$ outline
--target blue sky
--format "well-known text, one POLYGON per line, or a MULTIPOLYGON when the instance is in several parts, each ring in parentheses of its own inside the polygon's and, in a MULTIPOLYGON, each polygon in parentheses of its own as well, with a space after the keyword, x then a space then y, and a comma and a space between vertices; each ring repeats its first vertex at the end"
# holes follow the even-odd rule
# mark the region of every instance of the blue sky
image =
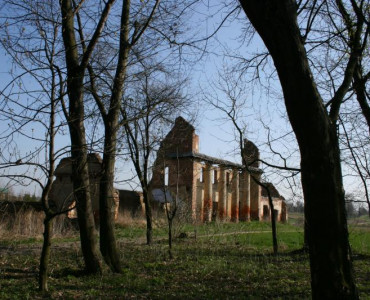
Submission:
MULTIPOLYGON (((241 28, 246 25, 237 20, 231 23, 227 22, 208 43, 206 50, 207 52, 200 61, 193 65, 189 73, 191 80, 189 91, 199 103, 198 119, 195 125, 196 131, 200 138, 200 152, 213 156, 239 162, 240 156, 233 126, 230 122, 223 120, 224 115, 205 102, 202 93, 208 94, 210 98, 218 98, 226 100, 225 95, 217 91, 216 85, 219 80, 219 73, 223 68, 232 66, 233 62, 226 55, 238 55, 257 52, 264 48, 258 37, 248 46, 240 42, 241 28)), ((284 119, 285 112, 278 82, 272 82, 268 90, 262 89, 256 84, 247 86, 248 90, 243 95, 246 99, 246 104, 240 110, 241 119, 247 126, 247 138, 255 142, 261 148, 261 158, 274 161, 266 146, 266 132, 264 125, 271 127, 272 137, 278 136, 291 129, 284 119)), ((9 72, 11 65, 9 61, 10 57, 0 49, 1 76, 0 89, 10 80, 9 72)), ((220 22, 223 14, 216 14, 214 18, 207 19, 206 23, 201 23, 203 32, 201 34, 206 35, 214 31, 220 22)), ((127 163, 123 164, 119 163, 118 167, 117 180, 132 176, 131 166, 127 163)), ((18 136, 17 141, 22 151, 26 152, 35 147, 35 145, 18 136)), ((58 148, 63 147, 64 144, 69 142, 68 135, 58 137, 58 148)), ((34 193, 36 187, 20 188, 17 190, 34 193)), ((32 124, 29 130, 38 131, 32 124)), ((280 150, 281 145, 277 144, 275 150, 280 150)), ((36 190, 39 195, 41 191, 37 186, 36 190)), ((2 123, 2 127, 7 125, 2 123)), ((135 183, 131 186, 135 187, 135 183)))

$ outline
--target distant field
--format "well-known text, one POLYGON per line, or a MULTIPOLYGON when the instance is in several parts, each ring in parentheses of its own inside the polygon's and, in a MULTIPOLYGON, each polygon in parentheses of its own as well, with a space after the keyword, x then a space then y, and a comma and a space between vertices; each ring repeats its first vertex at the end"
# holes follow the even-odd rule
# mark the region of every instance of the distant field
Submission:
MULTIPOLYGON (((54 241, 52 255, 50 278, 50 293, 45 298, 62 299, 80 298, 127 299, 304 299, 310 298, 310 278, 308 256, 300 251, 303 241, 302 217, 291 214, 289 224, 278 224, 279 256, 272 256, 271 228, 269 223, 260 222, 241 223, 237 224, 215 223, 200 226, 176 225, 175 233, 184 237, 175 239, 173 251, 174 259, 169 259, 165 223, 158 223, 154 233, 156 242, 151 246, 145 246, 145 228, 142 223, 117 225, 117 233, 124 267, 123 274, 111 274, 107 269, 103 276, 82 276, 83 263, 76 234, 67 238, 59 237, 54 241)), ((4 239, 0 240, 0 299, 10 299, 43 298, 37 291, 37 272, 41 241, 38 236, 36 239, 20 238, 16 240, 4 239)), ((351 243, 353 247, 355 272, 361 299, 370 298, 370 234, 367 220, 358 222, 354 220, 350 226, 351 243)))

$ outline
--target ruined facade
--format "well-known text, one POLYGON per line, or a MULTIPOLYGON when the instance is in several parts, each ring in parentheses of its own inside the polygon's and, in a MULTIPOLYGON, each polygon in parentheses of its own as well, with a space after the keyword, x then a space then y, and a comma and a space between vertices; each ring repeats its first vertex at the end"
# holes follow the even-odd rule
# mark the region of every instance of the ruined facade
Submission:
MULTIPOLYGON (((162 142, 153 167, 153 174, 150 186, 151 201, 153 209, 160 207, 166 202, 171 203, 176 196, 178 200, 178 213, 183 215, 188 221, 207 222, 214 220, 228 221, 269 220, 271 216, 269 203, 266 190, 253 180, 254 178, 260 181, 262 172, 259 168, 259 150, 252 142, 246 140, 244 146, 244 160, 248 167, 240 164, 199 153, 199 138, 196 134, 194 127, 181 117, 179 117, 170 131, 162 142)), ((72 161, 69 156, 61 160, 55 171, 56 178, 53 184, 50 197, 57 210, 62 211, 75 206, 72 177, 72 161)), ((128 213, 132 216, 144 216, 144 209, 142 193, 128 190, 120 190, 115 193, 115 206, 113 211, 115 215, 128 213)), ((98 153, 88 154, 88 163, 90 183, 90 191, 94 215, 97 222, 99 215, 99 190, 102 167, 102 160, 98 153)), ((271 183, 263 183, 269 189, 274 205, 274 213, 278 221, 287 221, 287 209, 284 199, 271 183)), ((76 210, 74 209, 68 212, 70 218, 77 217, 76 210)))
MULTIPOLYGON (((245 145, 244 161, 249 165, 248 169, 243 165, 199 153, 199 139, 194 127, 181 117, 178 117, 174 126, 162 142, 153 169, 153 175, 150 187, 153 197, 152 201, 163 201, 163 197, 168 203, 177 196, 181 213, 187 214, 189 219, 199 222, 208 222, 216 219, 220 220, 243 221, 269 219, 266 208, 269 208, 268 200, 265 196, 260 185, 255 182, 252 177, 260 181, 262 172, 259 168, 259 152, 256 146, 251 142, 246 140, 245 145)), ((276 193, 273 193, 274 211, 278 221, 285 221, 287 217, 287 212, 284 200, 275 189, 276 193)))
MULTIPOLYGON (((75 200, 73 194, 72 167, 72 160, 69 156, 61 160, 54 173, 55 177, 50 194, 50 198, 57 211, 63 211, 75 207, 75 200)), ((91 201, 95 220, 97 221, 99 217, 99 190, 102 166, 102 160, 99 154, 95 153, 88 154, 88 163, 91 201)), ((115 191, 114 198, 115 207, 113 212, 116 218, 117 218, 119 203, 119 199, 118 192, 115 191)), ((77 217, 76 208, 69 210, 67 215, 71 218, 77 217)))

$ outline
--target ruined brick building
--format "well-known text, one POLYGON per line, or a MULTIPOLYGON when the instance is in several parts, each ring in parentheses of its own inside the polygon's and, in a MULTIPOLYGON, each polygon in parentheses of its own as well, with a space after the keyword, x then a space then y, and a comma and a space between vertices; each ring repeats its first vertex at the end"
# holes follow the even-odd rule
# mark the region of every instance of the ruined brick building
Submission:
MULTIPOLYGON (((256 146, 250 141, 245 141, 245 150, 244 157, 249 166, 248 171, 243 165, 199 153, 199 137, 195 133, 194 127, 181 117, 177 117, 173 127, 161 143, 153 169, 153 174, 150 185, 153 207, 159 207, 166 201, 170 202, 177 196, 179 207, 179 213, 185 214, 189 221, 206 222, 217 219, 222 220, 240 221, 270 219, 270 210, 266 190, 256 183, 252 177, 260 180, 262 172, 256 159, 259 158, 259 152, 256 146)), ((72 161, 69 156, 61 160, 55 171, 56 178, 52 186, 51 199, 59 211, 75 206, 73 194, 72 169, 72 161)), ((128 190, 120 190, 115 192, 115 201, 114 214, 129 212, 132 216, 143 215, 144 211, 142 193, 128 190)), ((94 214, 97 220, 99 213, 99 188, 102 166, 102 160, 99 154, 93 153, 88 155, 88 161, 92 206, 94 214)), ((285 202, 276 189, 271 183, 264 183, 268 187, 273 200, 275 212, 278 221, 287 221, 287 211, 285 202)), ((71 218, 76 217, 76 210, 72 210, 68 213, 71 218)))
MULTIPOLYGON (((247 171, 243 165, 199 153, 199 138, 196 134, 194 127, 181 117, 178 117, 174 126, 161 143, 153 169, 153 177, 150 185, 154 201, 163 201, 164 195, 167 194, 166 199, 174 199, 177 195, 182 213, 187 213, 192 220, 206 222, 217 219, 222 220, 240 221, 270 219, 270 209, 266 190, 255 182, 252 177, 260 181, 262 172, 259 168, 259 150, 252 142, 245 140, 245 149, 244 157, 249 166, 247 171)), ((263 184, 268 187, 274 203, 274 212, 278 221, 287 221, 287 209, 284 199, 270 182, 263 184)))

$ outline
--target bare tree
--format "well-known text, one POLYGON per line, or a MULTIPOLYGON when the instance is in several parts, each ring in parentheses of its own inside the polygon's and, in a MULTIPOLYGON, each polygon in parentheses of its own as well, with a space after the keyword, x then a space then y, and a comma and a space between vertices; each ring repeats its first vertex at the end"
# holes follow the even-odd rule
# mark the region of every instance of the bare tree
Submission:
MULTIPOLYGON (((55 161, 67 152, 68 147, 56 147, 55 143, 56 135, 60 138, 67 125, 61 118, 62 111, 65 106, 63 88, 63 78, 60 73, 60 69, 56 65, 58 58, 58 51, 57 34, 60 29, 59 23, 52 19, 45 20, 37 14, 33 14, 29 21, 42 34, 37 42, 38 49, 32 51, 28 46, 30 26, 26 28, 20 36, 14 37, 15 29, 7 27, 6 36, 1 42, 4 49, 12 58, 14 69, 10 81, 1 92, 3 99, 0 111, 1 121, 6 121, 10 125, 0 135, 2 162, 0 166, 3 172, 0 176, 9 178, 19 184, 26 185, 36 183, 42 189, 41 202, 45 214, 44 223, 43 245, 40 259, 39 278, 39 291, 48 291, 48 274, 53 228, 53 220, 56 216, 66 212, 57 210, 51 203, 51 189, 54 178, 55 161), (28 145, 34 145, 35 151, 30 146, 27 151, 17 145, 14 141, 18 135, 22 135, 28 145), (32 89, 27 84, 32 81, 32 89), (18 89, 14 90, 15 85, 18 89)), ((41 7, 47 13, 50 6, 41 7)), ((24 21, 23 26, 31 25, 24 21)))
POLYGON ((130 156, 142 189, 145 208, 145 213, 147 225, 147 245, 152 243, 152 221, 151 197, 149 194, 149 185, 151 174, 151 164, 155 153, 163 136, 163 128, 169 125, 176 115, 182 109, 186 108, 188 102, 181 92, 184 81, 171 81, 170 74, 165 74, 161 83, 158 79, 161 72, 155 70, 143 74, 138 86, 131 91, 127 91, 125 105, 122 110, 124 128, 125 132, 125 141, 129 150, 130 156))
MULTIPOLYGON (((246 114, 248 114, 248 100, 248 96, 246 87, 239 75, 225 69, 223 73, 219 73, 218 82, 214 85, 214 89, 210 95, 204 94, 205 101, 213 107, 221 112, 223 116, 220 121, 223 123, 231 123, 234 130, 235 139, 238 146, 238 151, 241 157, 243 164, 250 175, 252 180, 266 190, 269 201, 271 219, 272 231, 273 251, 275 255, 278 253, 278 245, 276 227, 276 217, 274 211, 274 205, 269 187, 252 171, 252 167, 259 165, 260 162, 265 165, 279 170, 280 172, 285 171, 289 173, 284 179, 289 179, 293 176, 299 174, 300 170, 296 168, 287 167, 287 161, 280 153, 279 156, 282 161, 283 165, 279 166, 256 157, 249 157, 245 145, 245 141, 247 137, 247 129, 246 114)), ((284 178, 284 173, 280 175, 284 178)))
MULTIPOLYGON (((176 189, 174 195, 172 194, 171 193, 170 189, 167 187, 165 182, 163 182, 163 187, 162 189, 164 197, 164 202, 167 221, 168 227, 168 251, 170 259, 173 259, 172 247, 173 241, 173 222, 176 216, 178 210, 179 196, 179 188, 178 184, 179 180, 179 160, 177 157, 177 162, 178 162, 177 166, 176 177, 176 189)), ((163 169, 165 169, 165 165, 164 164, 163 169)), ((164 159, 162 157, 163 161, 164 163, 164 159)))

